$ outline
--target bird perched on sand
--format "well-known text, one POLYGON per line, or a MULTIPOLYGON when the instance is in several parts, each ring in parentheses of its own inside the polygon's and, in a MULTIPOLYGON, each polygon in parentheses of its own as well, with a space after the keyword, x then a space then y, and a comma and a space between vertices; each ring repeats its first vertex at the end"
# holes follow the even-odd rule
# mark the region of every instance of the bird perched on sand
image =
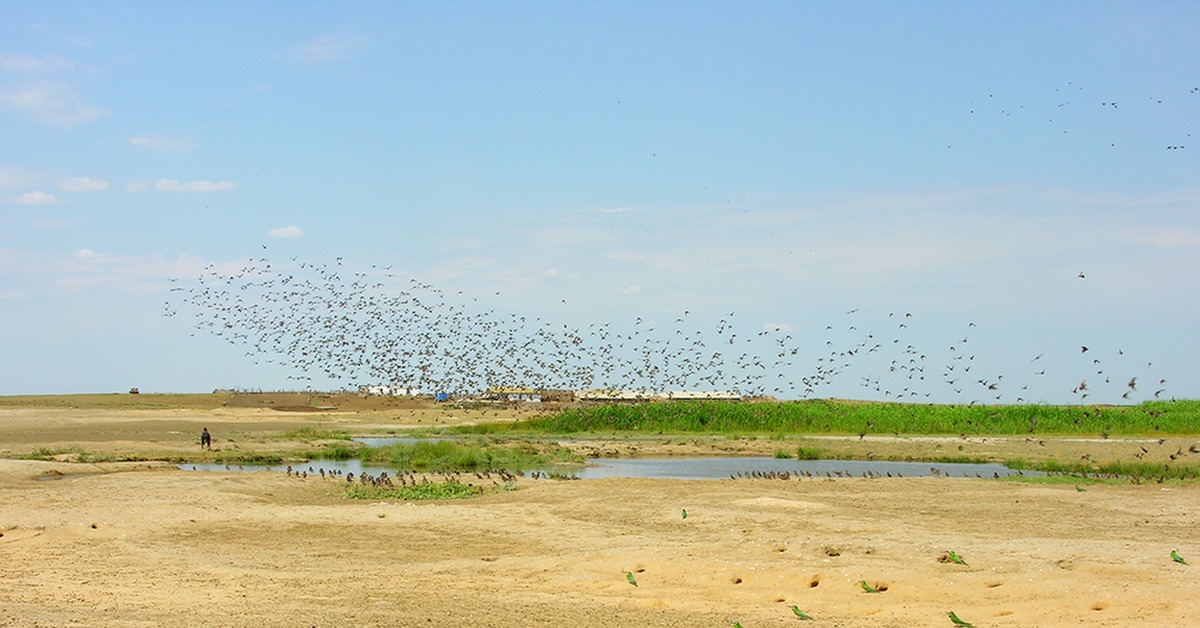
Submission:
POLYGON ((860 580, 860 585, 865 592, 870 593, 879 593, 880 591, 876 588, 867 583, 865 580, 860 580))
POLYGON ((632 572, 626 571, 625 574, 628 582, 635 587, 639 586, 632 572))
POLYGON ((1190 565, 1176 550, 1172 550, 1171 554, 1171 558, 1176 562, 1185 565, 1190 565))
POLYGON ((792 612, 801 620, 809 621, 813 618, 807 614, 803 611, 799 609, 797 605, 792 605, 791 608, 792 612))
POLYGON ((686 509, 682 509, 681 515, 682 519, 686 519, 688 516, 686 509))
POLYGON ((950 561, 956 564, 963 565, 967 565, 964 559, 953 550, 948 550, 946 555, 949 560, 950 561))
POLYGON ((950 619, 954 624, 954 625, 965 628, 973 628, 973 625, 965 621, 958 617, 954 611, 947 611, 950 619))

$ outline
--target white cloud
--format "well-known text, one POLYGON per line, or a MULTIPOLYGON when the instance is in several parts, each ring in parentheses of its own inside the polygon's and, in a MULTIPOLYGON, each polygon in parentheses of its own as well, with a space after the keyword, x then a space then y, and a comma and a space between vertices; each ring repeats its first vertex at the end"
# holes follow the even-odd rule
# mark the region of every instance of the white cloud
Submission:
POLYGON ((16 204, 33 205, 55 204, 61 202, 59 199, 52 195, 41 191, 35 191, 22 194, 18 196, 7 199, 7 202, 16 204))
POLYGON ((108 181, 99 179, 94 179, 86 177, 73 177, 57 182, 56 185, 59 189, 70 192, 105 191, 109 189, 110 185, 108 181))
POLYGON ((204 180, 195 180, 186 182, 167 179, 160 179, 154 182, 154 188, 159 191, 172 192, 211 192, 231 190, 240 187, 237 183, 229 181, 220 181, 216 182, 204 180))
POLYGON ((346 57, 348 52, 365 47, 365 40, 360 37, 341 35, 329 35, 314 39, 291 48, 288 52, 289 57, 308 63, 323 63, 340 60, 346 57))
POLYGON ((274 238, 301 238, 304 234, 304 230, 296 225, 290 225, 283 227, 271 228, 267 233, 267 237, 274 238))
POLYGON ((632 284, 622 289, 622 293, 628 295, 635 295, 641 293, 642 289, 640 285, 636 284, 632 284))
POLYGON ((7 110, 45 125, 67 128, 92 121, 107 113, 106 109, 82 102, 73 89, 65 83, 53 81, 40 81, 0 88, 0 109, 7 110))
POLYGON ((135 136, 128 139, 130 145, 157 153, 180 153, 195 151, 196 142, 190 138, 162 136, 135 136))
POLYGON ((542 275, 547 278, 566 279, 576 279, 580 276, 576 273, 570 272, 564 272, 552 267, 543 271, 542 275))
POLYGON ((41 57, 25 54, 0 53, 0 70, 9 73, 21 73, 25 74, 61 72, 72 69, 75 64, 65 59, 52 55, 41 57))
POLYGON ((88 248, 84 248, 76 251, 74 257, 79 260, 88 261, 103 261, 106 257, 106 256, 88 248))

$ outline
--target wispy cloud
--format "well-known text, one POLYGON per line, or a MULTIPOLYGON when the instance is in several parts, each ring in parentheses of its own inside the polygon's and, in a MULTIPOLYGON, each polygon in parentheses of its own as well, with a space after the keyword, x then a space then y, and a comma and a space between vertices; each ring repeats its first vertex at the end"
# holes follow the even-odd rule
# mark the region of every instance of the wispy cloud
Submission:
POLYGON ((25 83, 0 87, 0 109, 11 112, 44 125, 67 128, 93 121, 107 113, 106 109, 83 102, 79 96, 70 85, 57 81, 34 81, 25 83))
POLYGON ((542 276, 546 278, 557 279, 565 279, 570 280, 579 278, 579 274, 572 272, 565 272, 557 268, 551 267, 543 271, 542 276))
POLYGON ((108 258, 107 256, 97 252, 94 249, 84 248, 76 251, 74 255, 75 259, 91 262, 101 262, 108 258))
POLYGON ((273 228, 267 232, 267 237, 274 238, 299 238, 304 236, 305 232, 301 227, 294 225, 288 225, 288 226, 273 228))
POLYGON ((196 146, 195 141, 189 138, 181 137, 159 136, 134 136, 129 139, 130 145, 157 153, 179 153, 190 152, 194 150, 196 146))
POLYGON ((298 45, 288 50, 288 57, 308 63, 327 63, 344 59, 351 51, 363 48, 366 44, 366 40, 360 37, 341 34, 335 34, 317 38, 298 45))
POLYGON ((159 191, 184 193, 197 192, 212 192, 232 190, 240 187, 237 183, 229 181, 216 181, 218 182, 204 180, 182 181, 167 179, 158 179, 154 184, 154 188, 159 191))
POLYGON ((605 214, 620 214, 641 212, 648 211, 647 208, 631 207, 597 207, 586 211, 605 214))
POLYGON ((61 202, 57 197, 42 191, 32 191, 6 199, 8 203, 27 205, 38 205, 55 204, 61 202))
POLYGON ((0 53, 0 71, 13 74, 38 74, 55 73, 70 70, 76 66, 71 61, 52 55, 39 57, 34 55, 26 54, 0 53))
POLYGON ((0 165, 0 190, 9 190, 18 189, 24 187, 31 187, 34 183, 37 177, 30 171, 26 169, 4 167, 0 165))
POLYGON ((1186 228, 1159 228, 1157 229, 1148 229, 1136 235, 1134 239, 1137 243, 1161 249, 1170 249, 1196 246, 1200 245, 1200 232, 1186 228))
POLYGON ((206 271, 233 273, 244 265, 244 260, 208 261, 184 252, 174 258, 167 258, 159 253, 133 255, 103 251, 97 248, 83 247, 68 253, 47 253, 0 248, 0 277, 4 277, 9 287, 30 297, 77 292, 97 287, 125 292, 168 291, 171 284, 169 280, 196 277, 206 271))
POLYGON ((95 179, 84 177, 73 177, 56 182, 56 185, 59 189, 70 192, 106 191, 111 186, 107 180, 95 179))

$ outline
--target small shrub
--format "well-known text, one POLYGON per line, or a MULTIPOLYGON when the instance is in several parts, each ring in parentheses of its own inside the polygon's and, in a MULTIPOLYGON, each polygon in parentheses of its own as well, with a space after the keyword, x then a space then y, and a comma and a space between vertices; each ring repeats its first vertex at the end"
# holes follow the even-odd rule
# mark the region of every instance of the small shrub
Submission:
POLYGON ((802 446, 798 447, 796 457, 800 460, 820 460, 822 457, 822 453, 820 449, 813 447, 802 446))

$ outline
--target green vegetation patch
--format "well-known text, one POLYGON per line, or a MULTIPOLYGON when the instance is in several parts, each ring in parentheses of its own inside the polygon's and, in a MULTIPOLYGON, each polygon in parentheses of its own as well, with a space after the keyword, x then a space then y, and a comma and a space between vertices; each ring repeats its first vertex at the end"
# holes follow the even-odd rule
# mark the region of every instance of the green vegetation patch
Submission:
POLYGON ((213 458, 213 463, 226 464, 235 464, 268 466, 282 464, 284 459, 281 455, 268 453, 252 452, 245 452, 243 453, 231 453, 218 455, 213 458))
POLYGON ((1118 461, 1096 465, 1082 462, 1065 462, 1050 460, 1034 463, 1020 459, 1005 461, 1006 466, 1013 469, 1034 470, 1042 471, 1053 476, 1063 476, 1081 479, 1124 479, 1142 482, 1150 482, 1170 480, 1200 480, 1200 465, 1175 463, 1170 464, 1136 461, 1118 461))
POLYGON ((796 457, 799 460, 820 460, 825 457, 824 452, 819 448, 804 446, 798 446, 796 457))
POLYGON ((92 453, 72 447, 66 448, 46 448, 42 447, 19 458, 26 460, 49 461, 62 461, 80 463, 94 463, 128 461, 141 461, 145 458, 133 456, 125 456, 109 453, 92 453))
POLYGON ((279 440, 295 440, 308 441, 331 440, 340 440, 347 441, 351 440, 351 435, 348 431, 340 430, 327 430, 305 427, 280 433, 275 438, 279 440))
POLYGON ((358 447, 337 443, 309 453, 306 457, 343 460, 357 458, 366 463, 382 464, 398 468, 427 471, 468 471, 503 468, 514 469, 528 469, 560 464, 580 464, 585 461, 582 456, 556 443, 527 442, 511 443, 466 443, 450 441, 429 441, 413 443, 401 443, 377 447, 358 447))
POLYGON ((345 496, 350 499, 381 500, 391 499, 402 500, 442 500, 471 498, 482 494, 481 488, 454 481, 432 482, 406 486, 394 487, 379 486, 370 484, 358 484, 347 486, 345 496))
POLYGON ((906 435, 967 434, 1114 435, 1189 434, 1200 433, 1200 400, 1154 401, 1132 406, 1080 406, 1012 405, 1007 406, 876 403, 829 400, 808 400, 789 402, 684 401, 584 406, 566 409, 556 414, 514 423, 458 427, 459 432, 497 434, 508 431, 557 434, 619 432, 743 434, 748 433, 797 434, 879 434, 906 435))

